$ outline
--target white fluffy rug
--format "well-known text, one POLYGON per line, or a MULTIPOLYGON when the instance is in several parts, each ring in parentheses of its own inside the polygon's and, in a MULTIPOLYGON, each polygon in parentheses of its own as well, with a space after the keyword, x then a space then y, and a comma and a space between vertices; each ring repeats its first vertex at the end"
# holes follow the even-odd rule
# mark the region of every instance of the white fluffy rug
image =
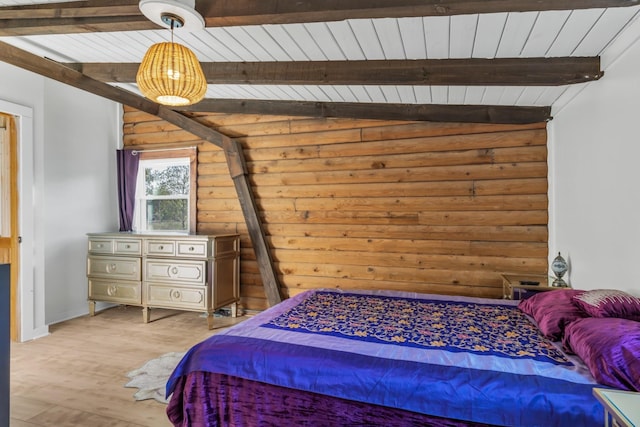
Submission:
POLYGON ((183 352, 170 352, 147 362, 141 367, 128 373, 127 376, 131 379, 124 387, 140 388, 134 395, 135 400, 153 399, 165 404, 169 401, 165 397, 165 388, 167 380, 185 353, 183 352))

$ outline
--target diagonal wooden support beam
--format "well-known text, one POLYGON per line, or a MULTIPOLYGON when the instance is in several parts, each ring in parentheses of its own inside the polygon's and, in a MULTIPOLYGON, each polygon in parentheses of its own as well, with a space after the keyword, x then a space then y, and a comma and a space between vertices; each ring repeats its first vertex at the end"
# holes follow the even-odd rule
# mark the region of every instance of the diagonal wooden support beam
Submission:
POLYGON ((261 273, 267 299, 271 306, 282 300, 278 290, 278 283, 273 266, 274 265, 269 248, 266 244, 264 228, 257 211, 254 195, 248 179, 248 171, 245 160, 244 153, 240 144, 237 140, 226 137, 223 140, 223 147, 229 169, 243 212, 261 273))
POLYGON ((269 304, 273 305, 281 301, 275 267, 271 259, 265 233, 260 222, 257 207, 246 169, 242 149, 238 142, 178 112, 154 103, 149 100, 122 89, 105 84, 64 66, 56 62, 42 58, 3 42, 0 42, 0 60, 24 69, 123 104, 156 116, 185 130, 204 140, 224 149, 230 173, 233 179, 255 251, 269 304))

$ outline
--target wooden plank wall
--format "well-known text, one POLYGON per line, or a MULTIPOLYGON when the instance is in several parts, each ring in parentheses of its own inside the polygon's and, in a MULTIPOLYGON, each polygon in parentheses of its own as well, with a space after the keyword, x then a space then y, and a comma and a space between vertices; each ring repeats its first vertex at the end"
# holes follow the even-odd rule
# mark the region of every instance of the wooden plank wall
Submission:
MULTIPOLYGON (((344 119, 317 119, 288 117, 199 113, 196 119, 240 141, 244 148, 252 183, 285 297, 309 288, 388 289, 488 297, 501 297, 500 272, 547 273, 547 169, 546 124, 504 125, 397 122, 344 119)), ((267 307, 255 257, 222 150, 204 142, 198 149, 198 233, 240 232, 242 236, 241 291, 243 307, 256 311, 267 307)), ((180 146, 201 142, 195 137, 153 116, 125 108, 123 145, 136 148, 180 146)))

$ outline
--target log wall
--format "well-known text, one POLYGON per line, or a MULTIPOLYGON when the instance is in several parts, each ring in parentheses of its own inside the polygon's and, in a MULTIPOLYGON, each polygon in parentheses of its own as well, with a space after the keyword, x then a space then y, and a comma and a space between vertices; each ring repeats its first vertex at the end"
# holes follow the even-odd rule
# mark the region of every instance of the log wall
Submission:
MULTIPOLYGON (((399 122, 344 119, 316 119, 287 117, 198 113, 196 119, 242 142, 252 183, 285 297, 309 288, 386 289, 487 297, 501 297, 500 272, 547 273, 547 167, 546 124, 504 125, 399 122)), ((151 148, 198 145, 198 233, 240 232, 241 236, 241 301, 246 309, 259 310, 267 306, 255 257, 222 150, 150 115, 126 108, 124 119, 124 147, 151 148)))

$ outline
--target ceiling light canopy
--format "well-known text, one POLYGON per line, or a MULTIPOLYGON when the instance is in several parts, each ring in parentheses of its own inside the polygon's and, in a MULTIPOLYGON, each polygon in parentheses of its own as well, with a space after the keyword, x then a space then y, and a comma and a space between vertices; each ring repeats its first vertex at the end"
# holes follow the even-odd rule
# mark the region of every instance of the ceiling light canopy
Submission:
POLYGON ((150 20, 158 25, 169 28, 171 24, 161 18, 165 14, 173 15, 181 18, 182 22, 181 31, 188 32, 192 32, 204 29, 205 25, 204 19, 195 9, 195 0, 141 0, 139 3, 139 8, 144 15, 150 20))
POLYGON ((136 77, 136 81, 140 90, 144 96, 160 104, 172 106, 181 106, 194 104, 203 99, 207 89, 207 83, 201 66, 195 54, 185 46, 173 42, 173 31, 177 29, 192 31, 204 28, 204 21, 202 17, 194 8, 195 0, 141 0, 139 6, 144 15, 154 23, 171 29, 171 42, 158 43, 151 46, 143 58, 136 77))

